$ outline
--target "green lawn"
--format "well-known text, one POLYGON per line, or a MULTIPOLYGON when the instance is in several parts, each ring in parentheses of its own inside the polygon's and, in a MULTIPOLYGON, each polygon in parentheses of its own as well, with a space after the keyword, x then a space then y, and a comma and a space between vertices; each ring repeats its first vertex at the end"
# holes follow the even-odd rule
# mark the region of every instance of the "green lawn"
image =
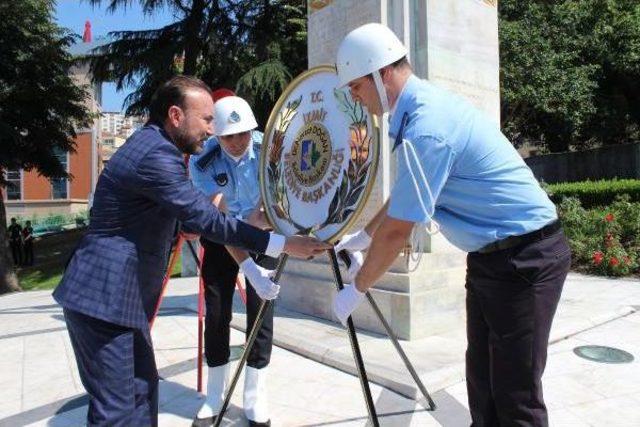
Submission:
MULTIPOLYGON (((20 285, 24 291, 33 290, 43 290, 55 288, 59 282, 62 276, 64 263, 66 259, 47 262, 35 265, 31 267, 23 268, 18 271, 18 276, 20 285)), ((180 277, 181 267, 181 256, 177 261, 172 273, 172 277, 180 277)))
POLYGON ((172 278, 177 277, 181 277, 181 268, 182 270, 181 261, 181 255, 177 260, 172 272, 171 276, 172 278))
POLYGON ((63 263, 57 262, 49 262, 40 265, 36 265, 27 268, 23 268, 18 271, 18 277, 20 285, 24 291, 33 290, 43 290, 55 288, 61 279, 63 270, 63 263))

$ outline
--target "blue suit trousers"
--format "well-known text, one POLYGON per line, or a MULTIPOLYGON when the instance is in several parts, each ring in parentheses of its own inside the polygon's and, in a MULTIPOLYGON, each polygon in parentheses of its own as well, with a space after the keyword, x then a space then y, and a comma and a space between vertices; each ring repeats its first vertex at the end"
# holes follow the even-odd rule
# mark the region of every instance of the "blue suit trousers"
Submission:
POLYGON ((158 375, 149 332, 122 326, 100 320, 65 308, 64 314, 79 370, 81 380, 90 397, 87 421, 88 426, 157 426, 158 412, 158 375))

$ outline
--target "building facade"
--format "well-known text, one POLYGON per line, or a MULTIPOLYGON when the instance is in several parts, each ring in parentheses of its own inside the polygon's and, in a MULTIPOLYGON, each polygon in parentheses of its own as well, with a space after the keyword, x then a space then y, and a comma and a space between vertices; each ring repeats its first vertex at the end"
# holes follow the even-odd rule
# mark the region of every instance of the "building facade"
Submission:
MULTIPOLYGON (((72 153, 62 152, 56 153, 72 179, 51 179, 43 177, 37 171, 11 170, 5 172, 9 182, 3 195, 8 218, 17 216, 28 217, 52 214, 72 214, 88 210, 101 165, 100 147, 101 137, 100 120, 96 119, 89 127, 77 129, 75 138, 76 152, 72 153)), ((79 85, 85 86, 89 95, 86 101, 87 108, 98 116, 101 112, 102 84, 92 83, 88 65, 73 67, 70 71, 72 79, 79 85)), ((71 46, 71 53, 77 56, 87 53, 98 45, 88 41, 71 46)))
POLYGON ((137 129, 143 125, 146 120, 144 117, 136 116, 127 116, 120 112, 103 112, 101 116, 101 131, 106 134, 127 138, 137 129))

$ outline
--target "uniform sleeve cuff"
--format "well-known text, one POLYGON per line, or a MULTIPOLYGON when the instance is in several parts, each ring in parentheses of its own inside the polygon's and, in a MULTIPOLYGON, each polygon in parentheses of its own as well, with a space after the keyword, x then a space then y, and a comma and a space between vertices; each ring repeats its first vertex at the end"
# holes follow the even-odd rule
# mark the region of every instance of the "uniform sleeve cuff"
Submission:
POLYGON ((270 233, 270 237, 265 253, 268 257, 276 258, 283 252, 286 240, 285 236, 278 234, 274 233, 270 233))

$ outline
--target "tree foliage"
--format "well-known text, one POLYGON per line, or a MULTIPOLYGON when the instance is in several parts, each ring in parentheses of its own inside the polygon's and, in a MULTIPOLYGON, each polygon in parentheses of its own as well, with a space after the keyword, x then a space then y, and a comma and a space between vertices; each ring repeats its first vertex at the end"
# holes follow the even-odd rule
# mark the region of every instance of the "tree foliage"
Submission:
POLYGON ((526 2, 515 0, 501 0, 499 4, 502 107, 503 129, 516 144, 529 143, 543 146, 551 152, 636 141, 640 140, 640 25, 640 3, 635 0, 567 0, 559 1, 537 0, 526 2))
MULTIPOLYGON (((252 104, 259 122, 264 124, 273 104, 290 79, 306 68, 306 4, 304 0, 234 0, 138 0, 146 13, 153 13, 161 9, 168 9, 175 15, 176 21, 162 28, 143 31, 118 31, 110 33, 111 41, 100 48, 89 58, 95 78, 99 81, 115 81, 119 89, 131 85, 137 88, 125 101, 128 114, 144 113, 153 92, 160 83, 179 73, 198 76, 214 88, 223 87, 235 89, 252 104)), ((126 7, 134 0, 89 0, 92 5, 107 4, 109 10, 126 7)))
MULTIPOLYGON (((68 32, 60 28, 52 21, 53 0, 24 0, 19 2, 0 2, 0 103, 0 169, 36 169, 41 174, 48 177, 67 177, 66 172, 55 155, 55 150, 74 151, 75 128, 87 125, 92 118, 84 104, 87 95, 84 89, 76 85, 68 74, 74 62, 67 50, 75 40, 68 32)), ((0 197, 0 293, 14 282, 14 277, 10 271, 5 225, 6 219, 4 204, 0 197)), ((0 175, 0 184, 4 184, 2 175, 0 175)))

